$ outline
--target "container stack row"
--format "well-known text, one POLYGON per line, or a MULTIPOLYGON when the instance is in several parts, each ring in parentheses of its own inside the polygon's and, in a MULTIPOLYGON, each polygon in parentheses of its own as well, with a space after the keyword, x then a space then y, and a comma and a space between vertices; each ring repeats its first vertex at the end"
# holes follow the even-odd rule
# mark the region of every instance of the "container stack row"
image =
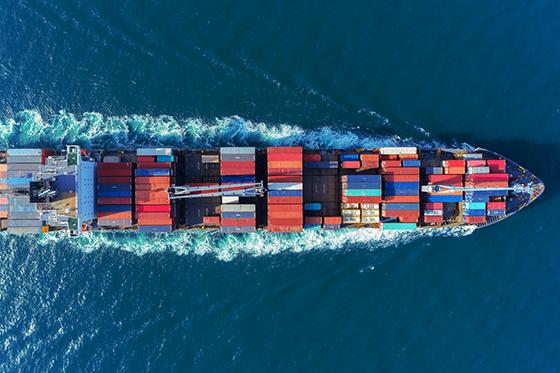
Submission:
POLYGON ((342 224, 357 224, 366 225, 379 224, 380 220, 380 205, 377 203, 341 203, 342 219, 342 224))
POLYGON ((382 229, 409 229, 417 224, 420 216, 420 162, 416 147, 403 147, 401 148, 381 148, 381 172, 383 176, 383 201, 381 205, 381 215, 383 222, 382 229))
MULTIPOLYGON (((8 189, 28 189, 34 173, 38 172, 44 162, 45 156, 45 152, 41 149, 8 149, 7 154, 7 160, 6 177, 5 181, 7 185, 8 189)), ((31 203, 28 195, 10 196, 8 203, 8 233, 35 234, 40 234, 48 229, 40 219, 40 214, 35 203, 31 203)))
POLYGON ((353 175, 341 175, 341 192, 342 194, 341 203, 367 203, 371 204, 380 203, 382 199, 382 180, 381 175, 364 175, 357 174, 353 175))
POLYGON ((267 204, 268 208, 267 217, 267 229, 271 232, 301 232, 303 228, 303 151, 302 147, 269 147, 267 150, 267 185, 268 193, 267 204))
POLYGON ((424 224, 442 224, 444 221, 443 209, 444 207, 443 202, 424 202, 422 210, 422 220, 424 224))
POLYGON ((128 162, 121 162, 120 156, 105 156, 100 163, 97 164, 97 194, 96 205, 97 225, 104 227, 129 227, 133 225, 133 202, 132 163, 128 162))
POLYGON ((8 188, 7 179, 7 163, 1 163, 0 166, 0 219, 8 218, 8 201, 7 192, 8 188))
POLYGON ((174 184, 175 157, 171 148, 147 148, 145 149, 137 149, 137 165, 134 171, 135 179, 135 209, 139 232, 156 233, 172 232, 175 226, 175 221, 174 217, 175 211, 174 206, 168 195, 167 189, 174 184))
POLYGON ((332 169, 336 170, 339 166, 339 162, 335 160, 329 159, 318 152, 314 152, 312 153, 307 153, 303 155, 303 159, 305 168, 316 169, 332 169))
POLYGON ((220 210, 220 228, 222 232, 231 233, 237 233, 252 232, 256 231, 256 204, 222 204, 220 210))

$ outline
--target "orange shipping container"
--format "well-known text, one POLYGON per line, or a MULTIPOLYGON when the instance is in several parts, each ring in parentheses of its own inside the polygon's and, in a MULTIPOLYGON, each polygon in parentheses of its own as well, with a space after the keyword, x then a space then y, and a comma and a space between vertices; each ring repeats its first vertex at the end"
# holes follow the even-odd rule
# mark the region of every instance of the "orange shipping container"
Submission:
POLYGON ((303 211, 303 205, 301 204, 273 204, 268 206, 268 210, 269 212, 276 211, 282 212, 283 211, 303 211))
POLYGON ((268 232, 285 233, 303 232, 303 227, 299 225, 293 226, 287 226, 270 224, 267 227, 268 232))
POLYGON ((420 174, 420 170, 419 168, 411 167, 390 167, 386 168, 383 168, 381 171, 382 174, 395 175, 418 175, 420 174))
POLYGON ((0 171, 7 171, 7 164, 5 163, 0 163, 0 171))
POLYGON ((220 225, 220 216, 204 216, 203 219, 203 224, 208 225, 220 225))
POLYGON ((267 149, 267 153, 270 154, 287 154, 302 153, 304 148, 297 146, 293 147, 268 147, 267 149))
POLYGON ((378 163, 380 158, 379 155, 380 154, 362 154, 361 153, 360 158, 363 161, 372 162, 376 162, 378 163))
POLYGON ((297 176, 302 175, 302 168, 278 168, 270 169, 269 167, 268 172, 268 176, 272 175, 293 176, 297 176))
POLYGON ((457 175, 461 175, 465 174, 465 168, 463 167, 448 167, 444 168, 444 174, 457 175))
POLYGON ((161 184, 163 183, 169 185, 171 182, 171 177, 167 176, 142 176, 140 177, 136 177, 135 179, 135 183, 138 184, 161 184))
POLYGON ((268 213, 268 217, 269 219, 274 218, 302 218, 303 216, 303 212, 301 211, 270 211, 269 209, 268 213))
POLYGON ((159 226, 163 225, 167 226, 173 224, 173 220, 170 218, 159 219, 157 218, 140 218, 142 219, 138 219, 138 224, 141 225, 155 225, 159 226))
POLYGON ((8 216, 8 211, 0 211, 0 218, 7 218, 8 216))
POLYGON ((166 197, 167 198, 158 198, 160 199, 154 198, 140 198, 136 197, 134 202, 138 205, 164 205, 169 204, 170 200, 166 197))
POLYGON ((382 161, 381 164, 383 168, 397 167, 401 167, 401 161, 399 160, 384 160, 386 161, 382 161))
POLYGON ((169 182, 164 184, 136 184, 135 187, 136 191, 167 191, 170 186, 169 182))
POLYGON ((0 184, 0 190, 6 190, 8 189, 8 185, 6 184, 0 184))
POLYGON ((418 154, 400 154, 399 157, 400 159, 405 160, 415 160, 419 159, 419 158, 418 154))
POLYGON ((139 219, 166 219, 171 218, 170 214, 168 211, 167 213, 163 212, 137 212, 135 216, 139 219))
POLYGON ((136 191, 136 197, 139 198, 146 198, 153 199, 151 198, 159 199, 168 198, 168 196, 167 192, 163 191, 136 191))
POLYGON ((342 223, 342 218, 339 216, 325 216, 323 219, 325 225, 338 225, 342 223))
POLYGON ((302 168, 304 163, 300 160, 297 161, 268 161, 267 165, 269 169, 282 168, 302 168))

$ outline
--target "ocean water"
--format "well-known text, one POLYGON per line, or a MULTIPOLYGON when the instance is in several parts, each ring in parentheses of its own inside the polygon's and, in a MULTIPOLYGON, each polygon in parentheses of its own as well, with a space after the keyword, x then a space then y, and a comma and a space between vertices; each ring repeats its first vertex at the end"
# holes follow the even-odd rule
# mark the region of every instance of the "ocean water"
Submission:
POLYGON ((525 210, 499 224, 481 230, 461 229, 435 231, 423 234, 368 231, 314 232, 284 236, 263 233, 236 236, 178 232, 159 238, 121 233, 88 235, 74 241, 58 235, 37 238, 0 235, 0 372, 112 371, 518 371, 559 372, 560 246, 558 242, 560 151, 560 3, 553 1, 378 1, 188 2, 7 0, 0 8, 0 146, 59 146, 68 143, 107 148, 149 146, 204 147, 226 145, 300 145, 313 148, 395 145, 484 146, 514 159, 538 175, 548 186, 544 196, 525 210))

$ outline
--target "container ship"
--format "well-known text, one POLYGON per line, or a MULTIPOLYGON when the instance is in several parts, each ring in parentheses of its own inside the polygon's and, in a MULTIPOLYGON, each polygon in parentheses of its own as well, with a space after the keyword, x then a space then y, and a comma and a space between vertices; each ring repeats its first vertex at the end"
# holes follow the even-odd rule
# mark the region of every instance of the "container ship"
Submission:
POLYGON ((308 150, 298 146, 258 148, 250 147, 225 147, 214 149, 141 148, 134 150, 85 150, 75 144, 60 150, 38 149, 10 149, 0 152, 0 229, 14 234, 44 234, 63 230, 73 237, 95 231, 130 231, 159 234, 180 230, 201 229, 238 233, 266 230, 270 232, 301 232, 308 229, 331 230, 365 228, 387 230, 409 230, 464 226, 483 227, 505 219, 534 201, 544 190, 544 184, 529 171, 505 157, 485 149, 424 149, 416 147, 388 147, 347 150, 308 150))

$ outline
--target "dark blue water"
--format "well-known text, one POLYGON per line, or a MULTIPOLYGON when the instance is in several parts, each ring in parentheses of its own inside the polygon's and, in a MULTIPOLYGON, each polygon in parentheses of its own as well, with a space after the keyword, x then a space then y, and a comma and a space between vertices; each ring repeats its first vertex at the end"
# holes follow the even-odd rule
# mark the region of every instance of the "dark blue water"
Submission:
POLYGON ((0 142, 2 146, 29 145, 57 146, 71 141, 87 146, 263 144, 303 144, 307 146, 350 146, 401 143, 465 143, 488 147, 522 163, 544 180, 548 190, 533 206, 502 223, 476 232, 445 232, 434 237, 388 236, 356 232, 274 239, 265 235, 229 239, 206 234, 178 234, 159 240, 123 235, 102 235, 79 240, 0 237, 0 371, 305 371, 361 370, 394 371, 559 371, 560 258, 558 240, 560 152, 560 2, 548 0, 518 1, 372 1, 184 2, 7 0, 0 8, 0 142))

